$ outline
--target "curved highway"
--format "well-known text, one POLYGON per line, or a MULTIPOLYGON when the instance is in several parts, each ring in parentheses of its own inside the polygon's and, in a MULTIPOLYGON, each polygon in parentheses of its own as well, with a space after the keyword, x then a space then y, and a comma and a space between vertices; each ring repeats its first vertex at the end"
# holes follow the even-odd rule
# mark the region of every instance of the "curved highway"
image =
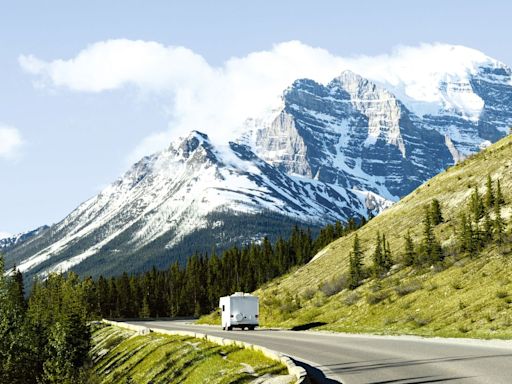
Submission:
POLYGON ((512 342, 441 339, 425 339, 417 337, 399 337, 335 334, 309 331, 260 330, 252 331, 223 331, 219 327, 195 325, 182 321, 131 321, 130 323, 149 327, 197 332, 257 344, 288 355, 305 367, 316 383, 369 384, 424 384, 428 383, 473 384, 512 384, 512 342))

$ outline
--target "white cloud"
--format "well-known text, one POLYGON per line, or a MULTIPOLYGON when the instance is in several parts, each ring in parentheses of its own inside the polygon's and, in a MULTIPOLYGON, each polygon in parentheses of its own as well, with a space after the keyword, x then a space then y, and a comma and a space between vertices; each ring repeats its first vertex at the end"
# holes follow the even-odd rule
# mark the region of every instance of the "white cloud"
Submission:
POLYGON ((184 85, 190 87, 201 81, 201 77, 208 73, 210 68, 203 58, 185 47, 167 47, 155 42, 135 41, 120 39, 94 43, 83 50, 74 58, 69 60, 57 60, 50 62, 43 61, 31 55, 19 57, 19 62, 23 69, 30 73, 41 75, 55 86, 68 88, 76 91, 99 92, 116 89, 131 84, 143 89, 158 90, 177 88, 184 85))
POLYGON ((22 138, 21 134, 18 129, 6 125, 0 124, 0 158, 2 158, 10 160, 18 158, 19 154, 24 142, 22 138))
POLYGON ((167 104, 170 117, 169 131, 158 133, 147 138, 135 151, 138 156, 166 146, 171 137, 184 134, 193 129, 208 133, 214 140, 223 142, 234 137, 247 117, 260 117, 279 105, 279 97, 284 89, 298 78, 309 78, 322 83, 329 81, 344 70, 348 69, 381 83, 385 83, 402 96, 417 103, 437 103, 442 99, 437 86, 439 72, 443 76, 464 74, 475 70, 477 63, 488 61, 487 57, 481 53, 464 47, 439 44, 423 45, 419 47, 399 47, 392 54, 372 57, 365 56, 348 58, 336 56, 321 48, 315 48, 296 41, 277 44, 269 50, 250 53, 245 57, 229 59, 219 67, 210 66, 203 57, 184 47, 168 46, 153 42, 120 39, 100 42, 90 45, 69 60, 44 61, 30 55, 20 56, 19 63, 25 71, 34 75, 47 86, 85 92, 102 92, 130 86, 145 92, 157 93, 167 104))

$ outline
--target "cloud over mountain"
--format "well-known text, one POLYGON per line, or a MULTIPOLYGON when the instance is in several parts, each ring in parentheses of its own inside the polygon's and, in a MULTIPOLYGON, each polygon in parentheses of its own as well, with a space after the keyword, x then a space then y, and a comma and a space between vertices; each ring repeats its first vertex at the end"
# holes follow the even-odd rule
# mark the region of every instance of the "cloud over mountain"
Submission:
POLYGON ((398 47, 390 54, 377 56, 343 57, 334 55, 323 49, 309 46, 298 41, 280 43, 265 51, 254 52, 242 57, 230 58, 220 66, 212 66, 200 55, 185 47, 165 45, 150 41, 118 39, 96 42, 83 49, 73 58, 47 61, 28 55, 19 56, 19 63, 26 72, 36 76, 39 83, 49 87, 64 88, 79 92, 103 92, 132 87, 143 93, 156 93, 166 106, 170 116, 169 131, 157 133, 143 141, 137 151, 137 156, 162 148, 171 139, 195 129, 207 132, 214 141, 221 142, 232 139, 248 117, 259 117, 279 106, 281 92, 299 78, 309 78, 321 83, 326 83, 344 70, 349 69, 375 82, 384 84, 419 114, 435 113, 440 104, 446 103, 448 107, 461 110, 464 117, 475 118, 481 111, 483 101, 471 95, 456 99, 440 91, 439 82, 458 80, 464 84, 469 74, 474 73, 481 63, 500 64, 482 53, 466 47, 443 44, 427 44, 416 47, 398 47))

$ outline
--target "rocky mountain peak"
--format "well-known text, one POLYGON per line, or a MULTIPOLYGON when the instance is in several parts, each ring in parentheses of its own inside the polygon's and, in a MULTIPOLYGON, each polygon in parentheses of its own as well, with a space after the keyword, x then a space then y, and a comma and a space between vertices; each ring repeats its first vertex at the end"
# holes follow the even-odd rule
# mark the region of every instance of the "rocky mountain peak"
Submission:
POLYGON ((192 164, 199 164, 207 162, 216 163, 218 162, 218 158, 215 152, 212 144, 207 134, 194 130, 189 133, 186 137, 180 137, 171 144, 168 150, 175 158, 192 164))
POLYGON ((209 139, 207 135, 201 132, 194 130, 189 133, 186 137, 181 137, 172 142, 168 150, 175 155, 187 159, 199 146, 209 146, 209 139))
POLYGON ((339 76, 333 79, 330 83, 328 87, 330 88, 334 88, 337 86, 339 86, 351 94, 356 95, 362 89, 366 89, 369 85, 372 91, 375 91, 376 85, 358 74, 350 70, 344 70, 339 76))
POLYGON ((400 104, 395 95, 375 83, 370 81, 351 71, 347 70, 328 84, 331 94, 338 92, 339 87, 349 94, 351 103, 354 108, 368 118, 368 135, 364 144, 367 146, 375 143, 379 138, 384 140, 388 143, 396 146, 400 151, 403 157, 406 157, 406 152, 400 128, 400 120, 404 107, 400 104))

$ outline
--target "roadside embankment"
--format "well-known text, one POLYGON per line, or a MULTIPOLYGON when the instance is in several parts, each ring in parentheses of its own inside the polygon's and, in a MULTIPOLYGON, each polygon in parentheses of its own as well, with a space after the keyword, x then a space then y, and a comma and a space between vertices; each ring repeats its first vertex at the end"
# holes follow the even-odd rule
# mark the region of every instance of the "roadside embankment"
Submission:
POLYGON ((93 335, 93 345, 92 354, 95 374, 101 383, 191 383, 229 383, 236 382, 280 384, 291 383, 304 383, 306 379, 305 371, 283 355, 258 346, 192 332, 184 332, 154 329, 124 323, 105 320, 101 325, 97 325, 93 335))

